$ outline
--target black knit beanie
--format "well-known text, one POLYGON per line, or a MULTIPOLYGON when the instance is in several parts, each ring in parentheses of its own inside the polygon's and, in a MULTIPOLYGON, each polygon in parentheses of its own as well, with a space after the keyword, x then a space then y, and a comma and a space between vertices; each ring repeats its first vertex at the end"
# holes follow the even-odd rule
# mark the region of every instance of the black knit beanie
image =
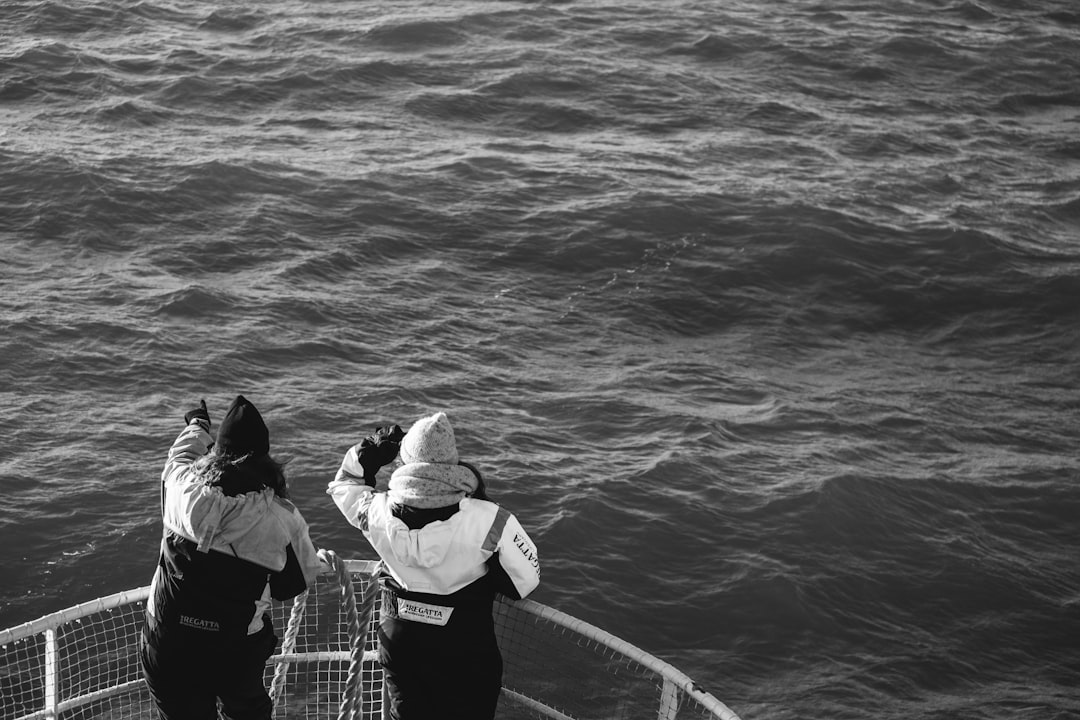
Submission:
POLYGON ((216 443, 218 452, 236 455, 252 454, 256 456, 267 455, 269 451, 269 432, 258 410, 243 395, 238 395, 230 406, 218 428, 216 443))

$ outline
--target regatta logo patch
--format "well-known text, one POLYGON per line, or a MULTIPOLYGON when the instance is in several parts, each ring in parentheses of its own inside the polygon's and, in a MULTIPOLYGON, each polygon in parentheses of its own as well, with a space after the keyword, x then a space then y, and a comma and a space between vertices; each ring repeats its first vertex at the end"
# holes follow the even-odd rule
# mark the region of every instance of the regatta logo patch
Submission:
POLYGON ((537 572, 539 575, 539 562, 534 548, 526 538, 516 532, 513 541, 514 543, 537 572))
POLYGON ((450 618, 453 608, 428 604, 399 598, 397 602, 399 618, 434 625, 445 626, 450 618))
POLYGON ((216 621, 184 615, 179 615, 179 625, 207 631, 213 631, 215 632, 220 630, 220 624, 216 621))

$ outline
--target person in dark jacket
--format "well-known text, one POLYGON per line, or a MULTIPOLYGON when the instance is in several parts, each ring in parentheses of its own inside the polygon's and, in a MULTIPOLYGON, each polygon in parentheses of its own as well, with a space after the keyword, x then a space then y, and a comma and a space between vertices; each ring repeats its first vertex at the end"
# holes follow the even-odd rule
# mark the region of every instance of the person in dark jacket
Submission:
POLYGON ((205 403, 184 415, 186 425, 170 448, 162 475, 161 507, 164 529, 158 562, 150 590, 139 649, 143 674, 161 720, 216 720, 219 699, 225 716, 233 720, 269 720, 273 708, 263 680, 265 664, 278 643, 269 615, 271 599, 286 600, 304 592, 323 566, 312 543, 306 522, 288 498, 283 467, 270 457, 269 432, 257 408, 240 394, 230 406, 218 429, 216 443, 210 437, 211 422, 205 403))
POLYGON ((386 566, 379 632, 380 658, 392 720, 488 720, 494 717, 501 688, 502 660, 495 636, 492 604, 497 591, 519 600, 537 588, 540 573, 537 549, 513 513, 487 499, 481 476, 472 466, 459 461, 454 433, 447 415, 441 412, 418 420, 404 436, 399 428, 383 429, 347 451, 328 493, 349 522, 363 532, 386 566), (376 472, 400 454, 403 465, 394 471, 386 492, 376 492, 376 472))

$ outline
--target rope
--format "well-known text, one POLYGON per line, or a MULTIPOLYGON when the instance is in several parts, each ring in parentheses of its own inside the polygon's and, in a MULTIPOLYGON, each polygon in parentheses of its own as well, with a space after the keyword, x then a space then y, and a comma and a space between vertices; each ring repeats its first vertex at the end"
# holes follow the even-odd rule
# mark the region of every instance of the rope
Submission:
POLYGON ((335 570, 341 589, 341 601, 349 636, 350 656, 350 663, 338 715, 339 720, 352 720, 357 712, 357 702, 360 695, 359 688, 364 650, 366 645, 368 631, 379 587, 377 579, 379 570, 377 565, 365 587, 361 608, 357 608, 356 598, 351 576, 344 564, 333 551, 319 550, 320 557, 335 570))
MULTIPOLYGON (((305 610, 308 591, 306 590, 294 599, 293 605, 290 617, 282 644, 282 654, 290 654, 294 651, 296 640, 305 610)), ((283 661, 277 663, 269 695, 272 703, 272 707, 276 708, 277 703, 282 694, 286 676, 290 663, 283 661)))
MULTIPOLYGON (((319 549, 318 557, 335 572, 341 592, 341 604, 348 632, 350 652, 350 663, 338 715, 339 720, 352 720, 356 717, 363 656, 370 624, 379 589, 378 578, 380 566, 375 567, 366 585, 361 606, 358 610, 351 576, 344 562, 331 550, 319 549)), ((281 649, 282 654, 290 654, 294 652, 297 637, 305 611, 308 594, 307 590, 295 598, 281 649)), ((290 663, 286 661, 278 661, 269 694, 274 708, 283 694, 284 686, 290 663)))

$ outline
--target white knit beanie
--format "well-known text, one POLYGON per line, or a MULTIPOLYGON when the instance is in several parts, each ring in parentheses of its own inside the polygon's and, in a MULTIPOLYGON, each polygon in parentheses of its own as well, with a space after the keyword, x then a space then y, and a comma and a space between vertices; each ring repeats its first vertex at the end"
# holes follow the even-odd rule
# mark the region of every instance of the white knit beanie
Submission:
POLYGON ((421 418, 414 423, 402 440, 400 447, 400 458, 403 464, 393 473, 388 488, 391 501, 418 508, 431 508, 452 505, 476 491, 477 485, 476 476, 466 467, 458 464, 459 458, 453 429, 445 412, 438 412, 433 415, 421 418))
POLYGON ((402 440, 400 447, 400 457, 404 464, 423 462, 457 465, 459 458, 453 429, 445 412, 438 412, 430 416, 421 418, 414 423, 402 440))

